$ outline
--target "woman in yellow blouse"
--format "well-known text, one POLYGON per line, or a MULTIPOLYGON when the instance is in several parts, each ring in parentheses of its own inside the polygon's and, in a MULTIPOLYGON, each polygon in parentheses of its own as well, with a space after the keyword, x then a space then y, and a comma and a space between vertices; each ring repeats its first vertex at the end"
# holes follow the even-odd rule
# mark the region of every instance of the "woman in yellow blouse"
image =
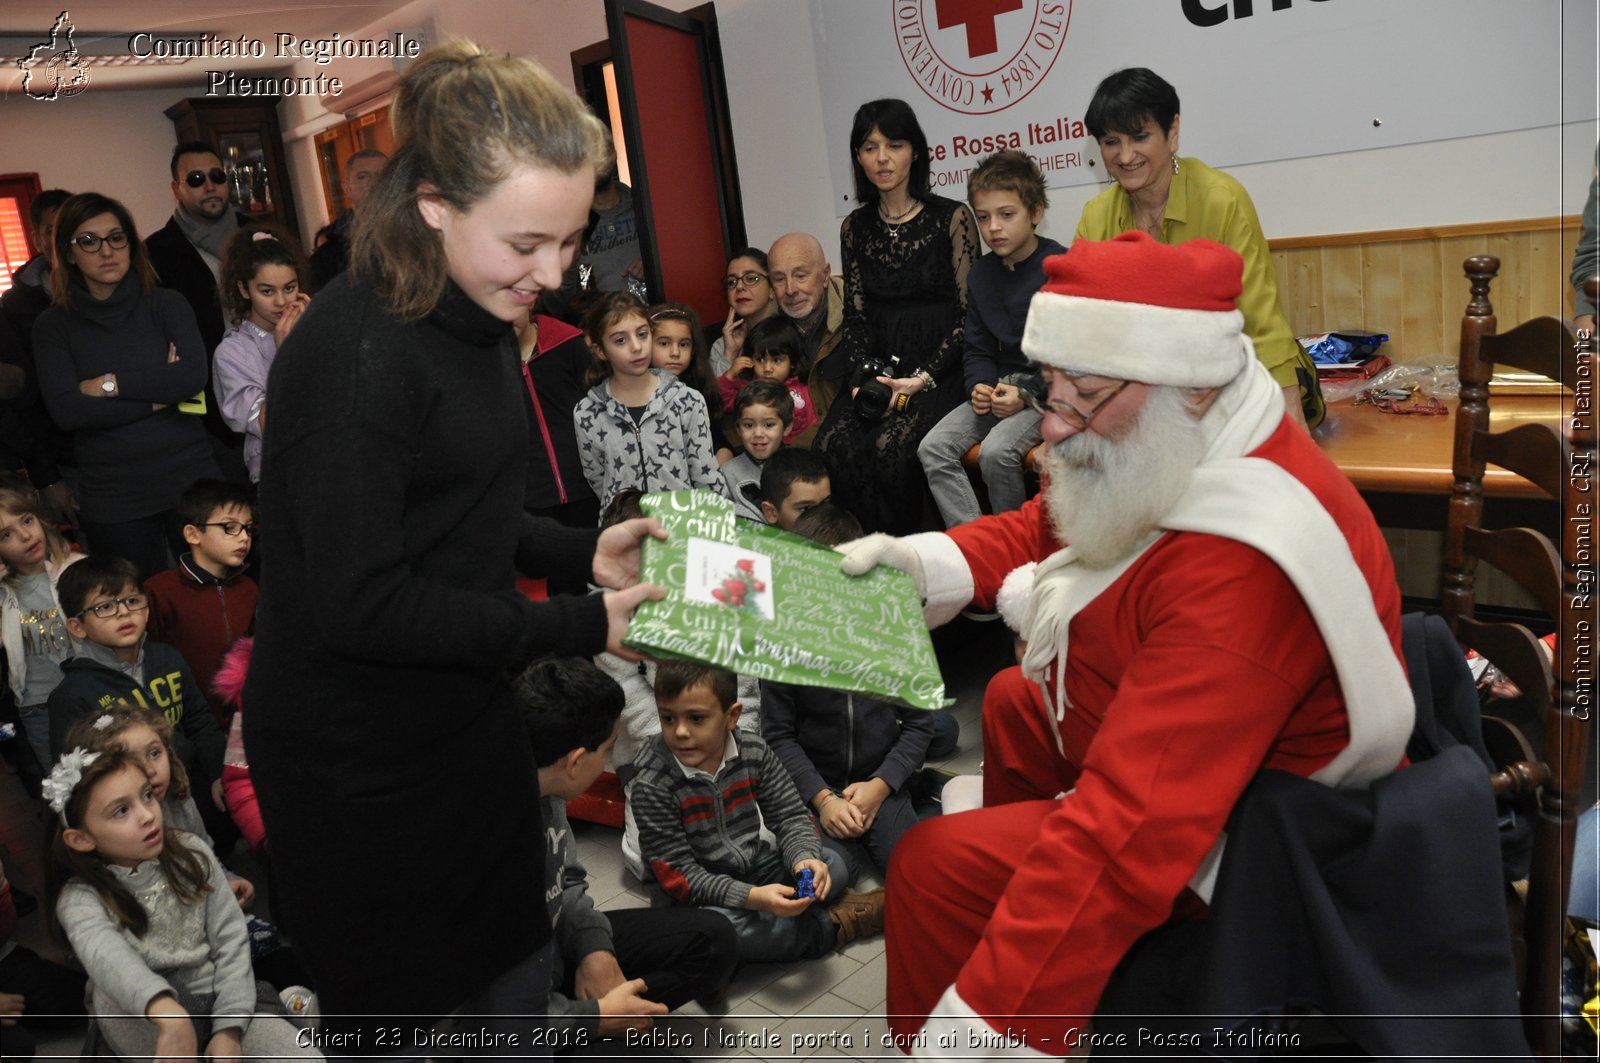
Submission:
POLYGON ((1179 158, 1179 101, 1175 88, 1148 68, 1129 68, 1110 75, 1099 84, 1085 116, 1085 125, 1098 142, 1105 167, 1115 184, 1092 199, 1084 209, 1074 237, 1103 241, 1136 228, 1163 242, 1174 244, 1205 237, 1231 247, 1244 258, 1243 289, 1238 302, 1258 357, 1282 388, 1290 415, 1315 427, 1325 413, 1312 361, 1295 340, 1282 308, 1267 244, 1250 197, 1237 180, 1190 157, 1179 158))

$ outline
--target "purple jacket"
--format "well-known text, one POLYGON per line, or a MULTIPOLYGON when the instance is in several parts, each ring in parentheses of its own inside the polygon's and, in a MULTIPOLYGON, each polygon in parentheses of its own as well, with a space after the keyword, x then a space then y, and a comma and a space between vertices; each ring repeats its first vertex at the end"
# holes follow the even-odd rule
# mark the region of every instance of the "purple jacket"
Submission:
POLYGON ((229 427, 245 436, 243 457, 253 482, 259 480, 262 448, 262 426, 259 414, 264 403, 269 370, 276 353, 275 337, 247 320, 228 329, 214 352, 214 388, 223 418, 229 427))

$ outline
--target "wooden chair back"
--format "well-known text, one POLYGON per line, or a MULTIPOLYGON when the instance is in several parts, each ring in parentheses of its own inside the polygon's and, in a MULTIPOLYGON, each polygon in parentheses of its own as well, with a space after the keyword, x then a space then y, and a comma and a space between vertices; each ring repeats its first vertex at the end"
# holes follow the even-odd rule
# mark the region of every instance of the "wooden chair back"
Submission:
POLYGON ((1471 296, 1461 323, 1459 408, 1456 414, 1453 459, 1454 479, 1444 545, 1442 612, 1459 643, 1484 655, 1519 686, 1544 723, 1542 747, 1533 759, 1503 765, 1494 780, 1497 792, 1524 795, 1538 808, 1525 912, 1526 961, 1520 990, 1525 1029, 1538 1056, 1560 1058, 1559 999, 1563 931, 1585 761, 1587 730, 1594 694, 1595 492, 1594 345, 1592 337, 1580 341, 1561 319, 1536 318, 1501 334, 1488 292, 1501 263, 1495 256, 1479 255, 1464 260, 1471 296), (1574 391, 1563 407, 1576 414, 1564 425, 1528 424, 1508 431, 1490 432, 1490 380, 1498 366, 1512 366, 1549 377, 1574 391), (1529 528, 1490 529, 1483 526, 1483 473, 1487 462, 1509 469, 1537 485, 1555 501, 1561 527, 1559 548, 1544 532, 1529 528), (1475 573, 1480 562, 1494 566, 1527 590, 1554 622, 1557 640, 1552 663, 1531 631, 1521 624, 1481 622, 1475 615, 1475 573))

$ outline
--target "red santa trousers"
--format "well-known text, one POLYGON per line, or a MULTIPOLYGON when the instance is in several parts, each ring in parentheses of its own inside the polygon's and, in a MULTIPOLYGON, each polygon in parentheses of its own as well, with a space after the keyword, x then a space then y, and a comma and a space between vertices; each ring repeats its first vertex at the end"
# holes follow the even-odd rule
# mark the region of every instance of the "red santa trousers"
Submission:
MULTIPOLYGON (((1061 755, 1039 686, 1013 667, 998 673, 986 690, 983 703, 984 808, 923 821, 897 843, 889 872, 886 928, 888 1024, 902 1046, 914 1036, 975 949, 1017 867, 1026 862, 1050 815, 1060 808, 1059 795, 1073 787, 1079 770, 1061 755)), ((995 1029, 1052 1056, 1066 1051, 1082 1034, 1088 1016, 1060 1014, 1060 1000, 1076 994, 1062 990, 1064 980, 1079 975, 1085 965, 1082 954, 1052 952, 1048 935, 1041 935, 1041 950, 1018 960, 1014 985, 1028 985, 1010 1016, 984 1015, 995 1029)), ((1199 915, 1205 907, 1186 890, 1176 906, 1184 918, 1199 915)), ((1100 964, 1114 965, 1120 954, 1100 958, 1100 964)))
MULTIPOLYGON (((1044 819, 1058 807, 1057 795, 1072 787, 1077 770, 1059 754, 1038 687, 1013 666, 999 673, 989 684, 983 700, 984 809, 923 821, 897 843, 889 873, 886 933, 889 1025, 903 1043, 916 1033, 975 947, 1015 869, 1038 838, 1044 819)), ((1011 1024, 1013 1033, 1027 1027, 1028 1041, 1041 1047, 1062 1045, 1084 1019, 1052 1016, 1050 981, 1036 981, 1035 1003, 1027 1008, 1050 1018, 1026 1018, 1011 1024)), ((1041 959, 1041 964, 1071 963, 1071 958, 1041 959)), ((1007 1022, 995 1023, 1001 1033, 1007 1022)))

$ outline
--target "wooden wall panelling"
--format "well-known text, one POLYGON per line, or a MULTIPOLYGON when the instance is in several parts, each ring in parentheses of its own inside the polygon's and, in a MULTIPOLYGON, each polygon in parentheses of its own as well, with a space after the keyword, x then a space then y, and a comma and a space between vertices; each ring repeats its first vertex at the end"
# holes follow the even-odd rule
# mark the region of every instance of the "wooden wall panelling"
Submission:
POLYGON ((1401 244, 1403 295, 1401 333, 1388 353, 1393 362, 1434 362, 1447 350, 1454 351, 1458 343, 1455 334, 1459 329, 1459 310, 1454 318, 1455 326, 1447 345, 1445 323, 1440 311, 1443 299, 1443 286, 1439 266, 1440 256, 1437 247, 1422 241, 1408 241, 1401 244))
POLYGON ((1405 286, 1400 245, 1392 242, 1361 245, 1363 284, 1365 303, 1362 321, 1370 323, 1365 327, 1388 332, 1392 335, 1400 329, 1403 319, 1405 286))
MULTIPOLYGON (((1490 294, 1502 328, 1545 314, 1570 316, 1573 302, 1568 275, 1579 231, 1579 219, 1575 216, 1409 230, 1284 239, 1270 242, 1271 257, 1288 319, 1296 336, 1343 328, 1381 329, 1391 336, 1384 352, 1397 363, 1453 364, 1458 356, 1459 323, 1468 295, 1461 262, 1473 253, 1498 255, 1503 265, 1490 294)), ((1433 519, 1428 509, 1395 511, 1398 500, 1373 498, 1374 507, 1389 517, 1381 520, 1403 594, 1419 598, 1437 598, 1442 547, 1442 519, 1433 519)), ((1508 607, 1536 609, 1534 601, 1519 586, 1493 572, 1480 572, 1480 601, 1508 607)))
POLYGON ((1531 316, 1555 315, 1570 318, 1574 306, 1569 278, 1572 250, 1568 248, 1563 258, 1563 231, 1548 231, 1529 233, 1529 256, 1534 278, 1530 288, 1531 316))
POLYGON ((1286 277, 1280 277, 1280 296, 1287 307, 1295 307, 1295 313, 1290 315, 1290 321, 1296 336, 1324 331, 1323 301, 1320 253, 1289 252, 1286 277))
POLYGON ((1460 316, 1468 295, 1460 264, 1468 255, 1487 252, 1499 256, 1503 264, 1491 294, 1500 320, 1509 325, 1543 314, 1571 315, 1572 297, 1567 276, 1580 222, 1576 216, 1327 236, 1289 238, 1270 242, 1272 260, 1289 321, 1297 336, 1341 328, 1367 328, 1385 331, 1391 336, 1386 352, 1397 363, 1443 364, 1455 361, 1460 316))
POLYGON ((1364 302, 1361 263, 1363 245, 1328 246, 1322 249, 1323 318, 1327 329, 1362 328, 1368 319, 1364 302))

